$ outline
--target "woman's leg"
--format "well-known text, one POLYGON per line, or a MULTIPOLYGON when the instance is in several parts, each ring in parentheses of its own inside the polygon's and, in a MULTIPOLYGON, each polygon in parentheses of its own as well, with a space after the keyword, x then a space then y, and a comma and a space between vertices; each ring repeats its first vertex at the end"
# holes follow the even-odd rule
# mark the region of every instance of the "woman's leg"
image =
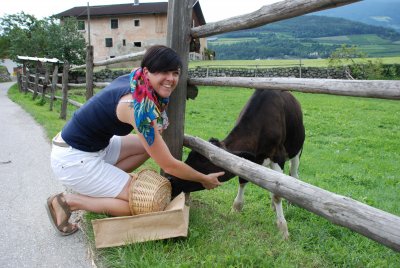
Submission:
MULTIPOLYGON (((98 213, 104 213, 113 216, 127 216, 131 215, 129 207, 128 199, 129 195, 129 189, 130 179, 116 198, 111 198, 91 197, 79 194, 64 194, 63 196, 71 211, 79 210, 83 210, 98 213)), ((52 203, 52 207, 54 208, 57 220, 57 225, 61 223, 66 219, 66 215, 63 209, 55 198, 52 203)))
POLYGON ((121 148, 120 155, 117 162, 115 166, 127 172, 131 172, 135 169, 142 165, 149 157, 145 149, 139 139, 137 135, 129 134, 129 135, 121 137, 121 148))

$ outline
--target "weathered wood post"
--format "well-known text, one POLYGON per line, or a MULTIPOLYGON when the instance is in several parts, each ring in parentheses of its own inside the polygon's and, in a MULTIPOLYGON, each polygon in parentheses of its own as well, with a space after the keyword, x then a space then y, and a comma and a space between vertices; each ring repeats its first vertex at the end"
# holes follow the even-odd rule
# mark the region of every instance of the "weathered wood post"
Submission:
POLYGON ((25 93, 26 95, 29 90, 30 88, 30 70, 28 67, 26 71, 25 86, 25 93))
POLYGON ((89 100, 93 95, 94 94, 93 89, 93 71, 94 67, 93 58, 93 46, 87 46, 86 53, 86 100, 89 100))
POLYGON ((183 65, 181 72, 180 79, 177 87, 171 96, 168 108, 168 114, 170 121, 170 125, 163 135, 165 141, 174 157, 178 159, 182 159, 183 139, 184 133, 185 109, 187 90, 188 64, 188 59, 190 43, 190 32, 192 20, 192 8, 195 1, 191 0, 169 0, 168 5, 168 18, 167 41, 167 45, 176 51, 180 55, 183 65))
POLYGON ((23 91, 26 93, 27 91, 27 79, 28 81, 27 74, 27 70, 26 61, 23 61, 23 77, 25 78, 24 83, 22 86, 23 91))
POLYGON ((17 75, 17 81, 19 92, 22 92, 23 88, 22 81, 22 76, 20 72, 18 70, 17 75))
POLYGON ((50 111, 53 111, 53 108, 55 96, 56 88, 58 80, 58 63, 54 63, 53 66, 52 82, 51 87, 50 107, 50 111))
POLYGON ((45 103, 45 96, 49 81, 49 73, 48 66, 46 63, 45 68, 45 74, 43 83, 41 99, 41 103, 45 103))
POLYGON ((32 99, 35 100, 38 94, 38 88, 39 76, 40 62, 38 61, 36 62, 35 71, 34 87, 33 92, 32 99))
POLYGON ((68 80, 69 66, 69 62, 65 60, 63 68, 62 83, 62 102, 60 115, 60 119, 62 119, 66 120, 67 109, 68 101, 68 80))

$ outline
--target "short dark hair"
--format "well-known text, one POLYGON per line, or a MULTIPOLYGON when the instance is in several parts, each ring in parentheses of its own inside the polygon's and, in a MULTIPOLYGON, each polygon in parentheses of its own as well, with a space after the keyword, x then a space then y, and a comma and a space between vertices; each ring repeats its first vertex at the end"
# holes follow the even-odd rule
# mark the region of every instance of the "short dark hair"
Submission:
POLYGON ((155 45, 148 48, 142 60, 141 64, 141 68, 147 67, 150 72, 153 73, 169 71, 174 71, 182 68, 182 63, 180 58, 178 54, 172 49, 163 45, 155 45))

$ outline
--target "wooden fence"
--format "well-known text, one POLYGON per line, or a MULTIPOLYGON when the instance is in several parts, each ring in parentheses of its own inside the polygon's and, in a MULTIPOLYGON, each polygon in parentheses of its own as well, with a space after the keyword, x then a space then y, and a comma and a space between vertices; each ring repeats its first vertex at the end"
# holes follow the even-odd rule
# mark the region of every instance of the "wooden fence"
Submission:
MULTIPOLYGON (((246 87, 253 87, 265 89, 294 90, 305 92, 391 99, 400 99, 400 81, 376 81, 313 79, 273 78, 188 78, 188 59, 190 42, 191 38, 205 37, 227 32, 251 28, 321 10, 352 3, 359 0, 289 0, 278 2, 268 6, 264 6, 252 13, 197 27, 190 29, 192 8, 196 0, 169 0, 168 15, 167 45, 177 51, 183 62, 183 67, 180 82, 171 97, 168 112, 171 124, 169 128, 162 134, 172 154, 178 159, 182 159, 182 149, 184 145, 201 153, 215 164, 243 177, 261 187, 275 193, 300 206, 327 219, 336 224, 346 227, 395 250, 400 251, 400 217, 387 213, 346 197, 334 194, 259 165, 255 164, 224 151, 198 138, 188 136, 184 137, 184 123, 185 105, 188 88, 195 85, 204 85, 246 87)), ((90 87, 93 87, 93 66, 97 66, 141 58, 144 52, 134 54, 98 63, 92 63, 93 48, 88 47, 86 64, 72 68, 86 68, 87 76, 86 84, 68 84, 68 77, 69 64, 64 62, 63 82, 61 86, 63 90, 63 105, 68 102, 67 96, 68 88, 75 86, 86 86, 90 96, 90 87)), ((28 88, 29 79, 19 79, 20 88, 28 88)), ((23 76, 27 77, 31 76, 24 66, 23 76)), ((38 80, 35 75, 34 89, 38 80)), ((103 82, 101 86, 108 84, 103 82)), ((55 76, 53 71, 53 82, 55 76)))
POLYGON ((55 99, 60 99, 62 104, 61 105, 60 118, 66 120, 67 112, 68 103, 78 108, 82 106, 83 104, 68 98, 68 91, 72 88, 86 88, 86 98, 87 100, 94 95, 93 88, 95 86, 101 88, 111 84, 109 83, 99 83, 93 82, 93 66, 105 66, 116 63, 137 60, 141 59, 144 55, 145 51, 130 54, 98 62, 93 62, 93 47, 89 46, 87 49, 86 64, 71 67, 68 61, 63 62, 57 59, 52 59, 32 57, 18 56, 18 60, 23 62, 22 73, 17 73, 17 79, 20 92, 27 92, 29 91, 33 93, 33 99, 35 99, 40 92, 43 100, 46 97, 50 99, 50 110, 53 110, 54 102, 55 99), (72 70, 80 69, 85 67, 86 71, 86 83, 78 84, 68 83, 69 72, 72 70), (53 70, 50 91, 48 91, 49 85, 49 74, 50 70, 53 70), (56 93, 57 88, 62 88, 62 97, 57 96, 56 93), (63 73, 59 75, 58 71, 61 64, 63 65, 63 73), (35 65, 35 68, 30 69, 26 66, 31 65, 35 65), (58 83, 60 76, 62 80, 62 83, 58 83), (34 70, 34 74, 30 73, 34 70), (34 81, 31 81, 33 77, 34 81))

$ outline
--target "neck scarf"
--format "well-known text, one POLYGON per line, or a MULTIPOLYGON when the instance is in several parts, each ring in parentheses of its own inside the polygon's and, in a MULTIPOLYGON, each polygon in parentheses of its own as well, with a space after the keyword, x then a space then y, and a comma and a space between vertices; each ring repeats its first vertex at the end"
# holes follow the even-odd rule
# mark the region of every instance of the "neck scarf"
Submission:
POLYGON ((149 146, 153 144, 155 138, 153 121, 157 120, 157 127, 161 127, 161 129, 166 129, 168 125, 168 118, 165 110, 167 106, 169 99, 158 96, 156 92, 151 85, 148 79, 141 68, 132 71, 130 75, 130 86, 133 102, 135 122, 139 132, 144 136, 149 146))

